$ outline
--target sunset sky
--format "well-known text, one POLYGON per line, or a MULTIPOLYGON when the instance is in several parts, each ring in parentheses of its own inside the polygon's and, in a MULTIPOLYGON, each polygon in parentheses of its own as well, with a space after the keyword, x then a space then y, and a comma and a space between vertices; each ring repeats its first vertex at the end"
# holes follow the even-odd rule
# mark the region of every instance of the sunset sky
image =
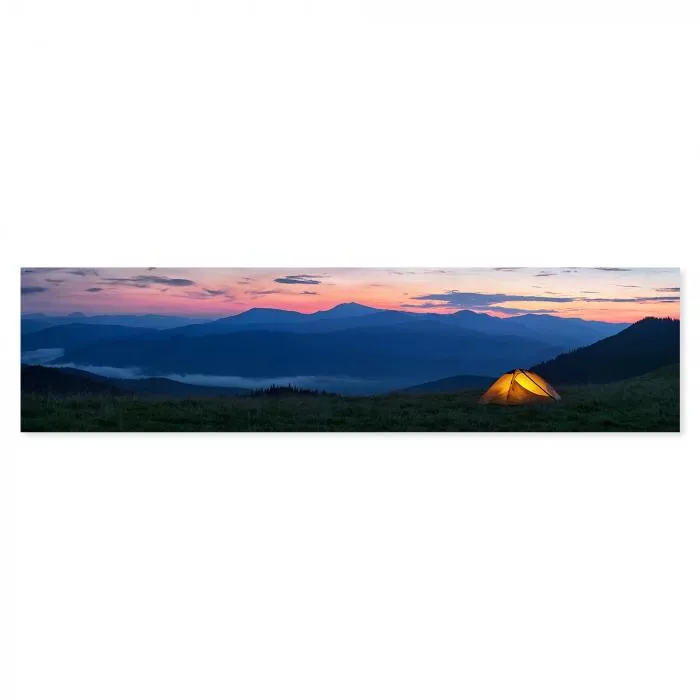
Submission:
POLYGON ((383 309, 449 313, 462 308, 502 316, 531 312, 598 320, 631 322, 647 316, 680 317, 680 269, 674 268, 394 268, 27 268, 22 270, 22 313, 58 314, 77 312, 88 314, 147 313, 216 317, 232 315, 256 306, 311 312, 352 301, 383 309))

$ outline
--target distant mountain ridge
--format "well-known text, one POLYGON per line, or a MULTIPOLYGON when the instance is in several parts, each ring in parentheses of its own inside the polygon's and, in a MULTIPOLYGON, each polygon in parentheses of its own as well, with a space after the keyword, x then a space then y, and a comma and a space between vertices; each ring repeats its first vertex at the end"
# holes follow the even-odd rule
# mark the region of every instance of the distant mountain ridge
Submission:
MULTIPOLYGON (((529 365, 520 361, 511 362, 513 344, 519 353, 543 352, 520 338, 491 336, 440 324, 429 318, 386 328, 359 328, 337 333, 308 334, 268 331, 251 331, 193 338, 181 338, 174 344, 167 334, 125 338, 69 349, 69 361, 96 354, 100 364, 129 367, 131 357, 152 362, 164 373, 193 372, 199 362, 207 364, 201 374, 227 374, 226 368, 235 367, 237 376, 288 375, 305 375, 312 366, 329 374, 342 371, 348 376, 398 376, 448 370, 456 366, 498 366, 498 372, 485 371, 478 375, 465 372, 408 386, 397 393, 436 394, 476 388, 485 389, 504 368, 529 365), (289 364, 275 364, 281 358, 289 364)), ((615 335, 532 366, 534 371, 556 386, 614 382, 661 373, 678 375, 680 359, 680 322, 673 319, 645 318, 615 335)), ((22 365, 22 391, 27 392, 68 394, 134 394, 187 397, 247 395, 250 388, 199 386, 163 378, 115 379, 68 367, 61 368, 22 365)))
POLYGON ((535 338, 554 346, 570 349, 589 344, 618 332, 629 325, 560 317, 546 314, 528 314, 503 318, 467 310, 462 310, 441 314, 429 312, 423 313, 404 310, 384 310, 352 302, 339 304, 329 309, 309 313, 271 308, 252 308, 238 314, 217 319, 177 317, 154 314, 128 314, 87 316, 82 314, 54 317, 41 314, 26 314, 22 316, 22 332, 24 336, 45 328, 63 325, 105 325, 141 328, 145 330, 169 331, 174 336, 198 336, 228 333, 240 330, 276 330, 294 332, 331 332, 361 327, 381 327, 428 319, 445 324, 489 334, 535 338))
MULTIPOLYGON (((626 328, 628 324, 615 324, 538 314, 501 318, 464 309, 444 314, 380 309, 352 302, 311 313, 269 308, 255 308, 224 318, 164 328, 147 327, 143 318, 131 325, 128 314, 109 317, 123 319, 128 325, 102 323, 104 317, 63 316, 58 324, 22 333, 22 349, 27 362, 70 364, 86 368, 103 366, 136 370, 136 375, 215 375, 259 379, 282 377, 322 377, 323 381, 388 380, 394 386, 413 386, 447 377, 476 376, 495 377, 515 366, 530 367, 573 349, 595 343, 626 328)), ((41 323, 41 318, 23 318, 23 324, 41 323)), ((165 322, 155 314, 158 323, 165 322)))
POLYGON ((34 332, 24 334, 21 339, 22 351, 34 350, 48 348, 59 348, 66 349, 96 343, 130 338, 155 336, 159 331, 127 326, 100 324, 71 323, 48 327, 34 332))
POLYGON ((663 319, 649 317, 639 321, 617 334, 534 366, 532 370, 554 385, 582 383, 603 383, 635 377, 680 362, 680 321, 668 318, 663 319))
POLYGON ((391 377, 413 378, 417 381, 434 379, 446 374, 498 374, 514 364, 528 366, 542 359, 554 357, 564 349, 533 338, 488 335, 426 318, 410 318, 411 322, 388 326, 356 328, 325 333, 299 333, 271 330, 239 330, 231 333, 181 337, 169 332, 143 338, 124 339, 69 348, 60 361, 82 366, 139 367, 144 374, 201 374, 249 377, 306 376, 326 376, 368 378, 391 377))
POLYGON ((615 334, 629 325, 624 323, 611 323, 573 318, 566 318, 543 314, 532 314, 503 318, 467 310, 460 310, 450 313, 415 312, 402 310, 383 310, 350 302, 327 310, 308 313, 275 309, 255 308, 210 322, 178 327, 172 331, 173 336, 199 336, 228 333, 240 330, 275 330, 299 333, 316 333, 340 331, 353 328, 393 326, 418 320, 430 320, 447 325, 494 335, 534 338, 554 346, 569 349, 592 343, 605 337, 615 334))
POLYGON ((65 315, 54 315, 39 313, 26 313, 21 316, 22 333, 28 333, 54 326, 71 324, 110 325, 118 325, 157 330, 168 329, 181 326, 210 322, 214 319, 210 317, 184 317, 161 314, 108 314, 88 315, 78 312, 65 315))

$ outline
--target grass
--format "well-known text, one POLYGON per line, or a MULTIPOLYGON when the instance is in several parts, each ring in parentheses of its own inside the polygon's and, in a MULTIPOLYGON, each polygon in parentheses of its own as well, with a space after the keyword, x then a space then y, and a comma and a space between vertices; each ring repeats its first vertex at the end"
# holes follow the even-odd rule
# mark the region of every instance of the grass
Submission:
POLYGON ((560 388, 561 402, 509 407, 478 404, 481 390, 469 390, 447 394, 419 395, 390 395, 374 397, 308 396, 265 396, 189 399, 169 399, 141 397, 79 396, 59 397, 48 394, 26 394, 22 396, 22 430, 30 432, 100 432, 104 431, 151 432, 203 432, 269 431, 286 432, 330 431, 360 432, 401 431, 481 432, 622 431, 678 432, 680 428, 680 408, 678 364, 635 379, 609 384, 560 388))

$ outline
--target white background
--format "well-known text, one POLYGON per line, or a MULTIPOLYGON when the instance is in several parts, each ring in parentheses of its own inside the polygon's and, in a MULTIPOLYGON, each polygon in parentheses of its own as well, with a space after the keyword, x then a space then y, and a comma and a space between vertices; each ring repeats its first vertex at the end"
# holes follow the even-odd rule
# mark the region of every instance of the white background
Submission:
POLYGON ((697 7, 685 2, 589 2, 578 11, 557 3, 349 3, 65 2, 11 2, 4 3, 0 28, 0 148, 3 312, 2 385, 1 546, 0 671, 6 697, 24 700, 119 698, 378 698, 696 699, 700 692, 697 428, 696 299, 699 170, 698 27, 697 7), (683 267, 683 435, 413 435, 40 436, 19 434, 19 267, 152 265, 679 266, 683 267))

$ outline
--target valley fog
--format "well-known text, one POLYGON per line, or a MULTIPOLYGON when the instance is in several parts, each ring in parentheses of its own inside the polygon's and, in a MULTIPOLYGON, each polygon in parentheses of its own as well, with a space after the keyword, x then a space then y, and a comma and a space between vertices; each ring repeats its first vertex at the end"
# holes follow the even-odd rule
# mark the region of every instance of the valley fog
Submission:
POLYGON ((435 379, 438 377, 372 378, 362 378, 335 376, 303 376, 245 377, 229 375, 188 374, 166 373, 149 373, 138 367, 119 367, 86 365, 59 361, 65 352, 60 348, 47 348, 22 352, 22 363, 80 370, 113 379, 130 379, 163 378, 197 386, 226 387, 236 387, 253 390, 266 388, 272 386, 286 386, 290 385, 300 388, 349 395, 368 395, 388 392, 405 388, 411 385, 435 379))

